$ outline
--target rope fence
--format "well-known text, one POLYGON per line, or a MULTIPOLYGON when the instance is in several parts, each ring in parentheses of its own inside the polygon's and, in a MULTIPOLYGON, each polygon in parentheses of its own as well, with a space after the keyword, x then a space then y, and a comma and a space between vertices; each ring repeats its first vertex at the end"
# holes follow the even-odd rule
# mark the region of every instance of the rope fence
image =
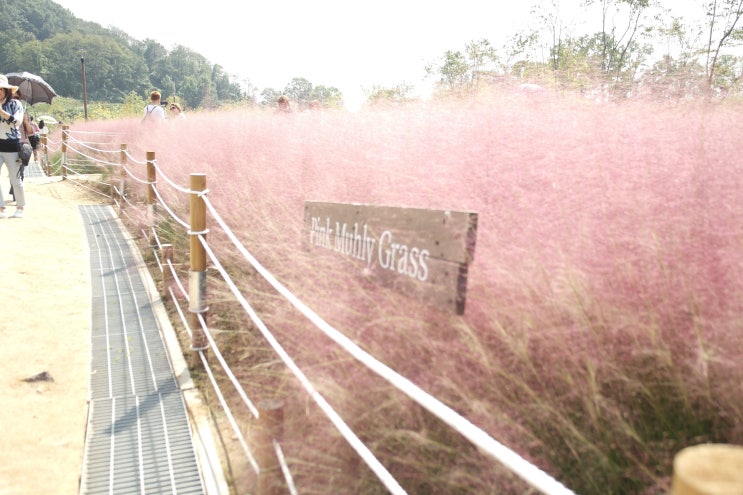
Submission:
POLYGON ((42 136, 42 166, 47 175, 58 175, 110 200, 121 216, 133 221, 130 211, 145 216, 147 225, 142 231, 154 253, 154 257, 163 286, 163 295, 172 301, 178 318, 187 332, 192 366, 202 368, 230 427, 257 479, 256 493, 263 495, 271 493, 299 494, 292 475, 291 454, 287 457, 282 447, 283 406, 280 400, 251 400, 234 373, 208 324, 207 277, 218 274, 236 302, 255 326, 275 354, 327 419, 391 494, 407 494, 398 481, 318 390, 244 295, 207 240, 210 225, 227 238, 242 261, 246 263, 286 301, 349 356, 446 424, 495 461, 502 464, 533 488, 546 495, 567 495, 573 492, 434 396, 368 353, 339 330, 333 327, 281 283, 239 240, 210 199, 206 175, 193 173, 187 186, 174 182, 158 165, 155 152, 147 151, 144 161, 133 156, 125 143, 113 149, 109 141, 95 142, 102 134, 73 132, 65 124, 59 142, 42 136), (174 245, 162 242, 155 225, 155 211, 171 221, 188 238, 189 258, 184 264, 174 263, 174 245), (258 434, 250 446, 236 419, 247 413, 256 422, 258 434), (188 196, 189 219, 180 218, 177 208, 166 202, 166 187, 170 194, 188 196), (229 406, 218 377, 223 377, 240 399, 244 411, 235 411, 229 406), (138 197, 130 191, 145 187, 144 197, 138 197), (188 266, 188 281, 181 276, 188 266), (50 162, 50 152, 56 158, 50 162))

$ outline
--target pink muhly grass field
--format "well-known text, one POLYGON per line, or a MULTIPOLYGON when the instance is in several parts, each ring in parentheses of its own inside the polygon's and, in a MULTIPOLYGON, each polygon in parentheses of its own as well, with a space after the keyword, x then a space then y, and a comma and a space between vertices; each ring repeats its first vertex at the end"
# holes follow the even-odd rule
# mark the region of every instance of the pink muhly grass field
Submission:
MULTIPOLYGON (((94 122, 78 127, 117 131, 133 152, 156 151, 159 167, 185 187, 189 173, 207 173, 210 198, 250 251, 324 318, 378 357, 579 493, 656 493, 668 488, 672 457, 680 448, 705 441, 743 443, 743 169, 739 144, 743 131, 740 104, 622 102, 599 104, 585 99, 513 96, 507 94, 467 101, 429 103, 394 109, 280 115, 262 111, 199 112, 148 133, 136 121, 94 122), (303 205, 306 200, 474 211, 479 214, 477 245, 470 271, 466 314, 460 318, 363 281, 361 267, 342 260, 315 260, 301 248, 303 205)), ((336 352, 333 344, 273 302, 265 305, 280 337, 295 346, 321 388, 355 428, 361 429, 411 493, 486 493, 491 486, 511 487, 494 460, 486 458, 403 399, 336 352), (453 442, 461 455, 443 454, 453 442), (369 418, 370 407, 384 418, 369 418)), ((356 483, 347 493, 375 493, 370 473, 362 470, 345 483, 356 483)), ((305 481, 322 474, 304 472, 305 481)), ((225 242, 217 233, 211 242, 225 242)))

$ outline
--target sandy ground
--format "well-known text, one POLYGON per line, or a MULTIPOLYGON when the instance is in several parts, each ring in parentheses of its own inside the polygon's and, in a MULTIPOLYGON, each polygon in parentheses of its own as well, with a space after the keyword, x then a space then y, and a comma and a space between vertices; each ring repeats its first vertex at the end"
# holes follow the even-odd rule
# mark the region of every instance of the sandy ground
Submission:
MULTIPOLYGON (((87 410, 91 295, 87 241, 78 205, 100 203, 99 199, 67 181, 62 182, 55 178, 26 180, 27 205, 23 219, 0 219, 0 362, 0 481, 0 495, 57 494, 78 494, 82 463, 87 410), (23 380, 46 371, 54 381, 25 382, 23 380)), ((0 186, 7 202, 9 186, 6 168, 2 167, 0 186)), ((15 209, 11 203, 5 212, 12 214, 15 209)))

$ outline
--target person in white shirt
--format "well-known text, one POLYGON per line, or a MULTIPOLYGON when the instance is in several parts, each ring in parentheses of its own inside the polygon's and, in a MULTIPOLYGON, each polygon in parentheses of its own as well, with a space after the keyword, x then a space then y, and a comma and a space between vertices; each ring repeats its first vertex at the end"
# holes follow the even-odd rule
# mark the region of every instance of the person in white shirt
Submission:
POLYGON ((152 91, 150 95, 150 99, 151 103, 145 106, 144 111, 144 116, 143 121, 152 121, 161 122, 166 120, 166 114, 164 108, 160 105, 161 95, 159 91, 152 91))

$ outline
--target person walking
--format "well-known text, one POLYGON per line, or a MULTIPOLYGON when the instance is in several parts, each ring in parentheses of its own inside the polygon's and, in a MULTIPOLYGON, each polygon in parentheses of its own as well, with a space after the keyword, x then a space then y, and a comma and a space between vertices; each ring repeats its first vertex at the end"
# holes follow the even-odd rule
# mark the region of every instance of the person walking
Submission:
POLYGON ((28 120, 31 130, 27 137, 28 141, 32 148, 33 152, 33 156, 34 162, 38 162, 37 152, 37 148, 40 141, 40 128, 34 120, 34 117, 29 115, 28 120))
MULTIPOLYGON (((19 158, 19 148, 21 136, 19 126, 23 125, 24 110, 20 101, 13 98, 13 93, 17 91, 18 87, 9 84, 7 76, 0 74, 0 168, 4 162, 7 168, 10 181, 16 201, 16 210, 12 217, 17 218, 22 218, 25 206, 25 194, 23 184, 19 177, 19 172, 22 165, 19 158)), ((6 207, 1 188, 0 189, 0 218, 7 218, 6 207)))
POLYGON ((152 121, 159 122, 164 122, 167 117, 164 109, 161 105, 161 93, 158 91, 152 91, 150 95, 150 104, 146 105, 144 109, 144 113, 143 122, 148 122, 152 121))

